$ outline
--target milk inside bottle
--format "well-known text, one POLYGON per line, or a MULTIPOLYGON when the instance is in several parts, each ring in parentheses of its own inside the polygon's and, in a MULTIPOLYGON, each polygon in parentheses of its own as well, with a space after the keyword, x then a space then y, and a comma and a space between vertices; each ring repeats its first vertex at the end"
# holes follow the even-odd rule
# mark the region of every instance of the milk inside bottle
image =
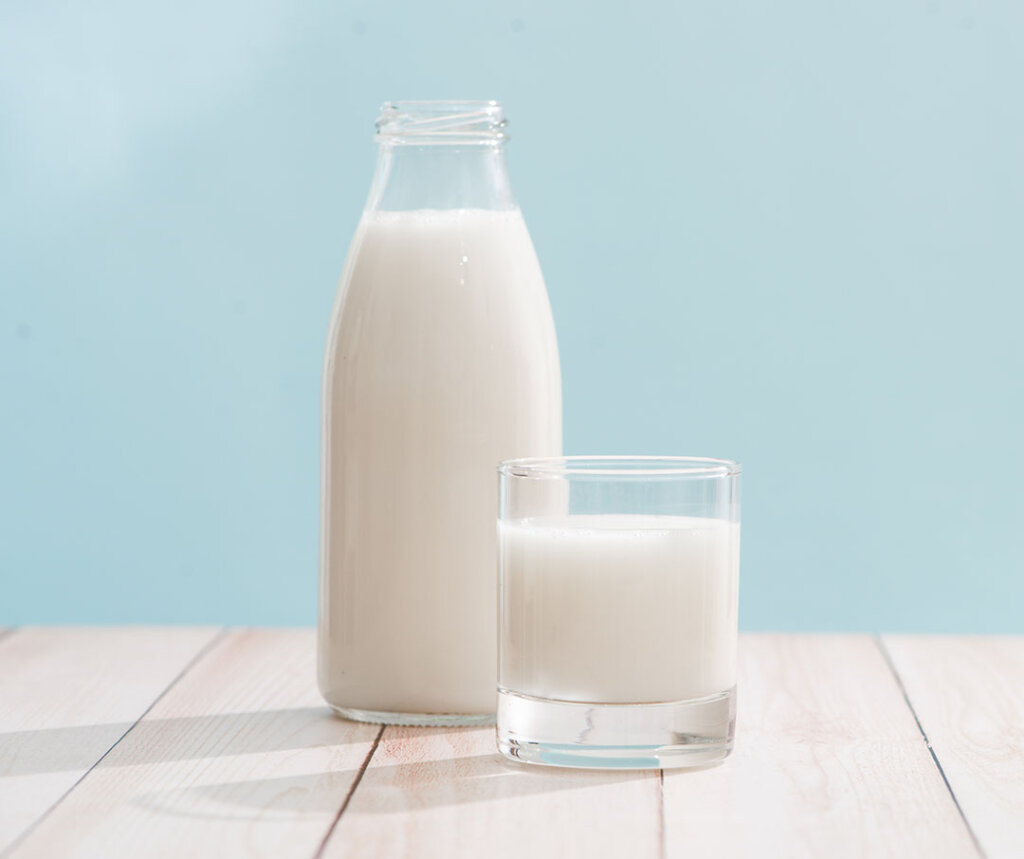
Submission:
POLYGON ((500 106, 493 102, 405 102, 385 105, 377 125, 378 164, 368 203, 351 245, 330 324, 323 380, 321 569, 318 647, 320 690, 341 715, 368 721, 414 724, 465 724, 492 719, 496 690, 496 464, 511 457, 559 455, 561 450, 561 390, 555 330, 543 278, 527 228, 511 193, 504 160, 505 124, 500 106))

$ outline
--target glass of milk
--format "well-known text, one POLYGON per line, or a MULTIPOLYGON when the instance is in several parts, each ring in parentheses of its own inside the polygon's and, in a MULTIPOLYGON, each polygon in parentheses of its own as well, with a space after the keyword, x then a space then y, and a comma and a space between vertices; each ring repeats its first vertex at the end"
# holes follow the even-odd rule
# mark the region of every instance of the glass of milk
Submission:
POLYGON ((611 768, 660 768, 701 766, 723 760, 732 749, 735 717, 738 581, 740 536, 739 465, 731 460, 683 457, 559 457, 509 460, 501 464, 499 522, 499 663, 497 733, 500 752, 514 760, 560 766, 611 768))

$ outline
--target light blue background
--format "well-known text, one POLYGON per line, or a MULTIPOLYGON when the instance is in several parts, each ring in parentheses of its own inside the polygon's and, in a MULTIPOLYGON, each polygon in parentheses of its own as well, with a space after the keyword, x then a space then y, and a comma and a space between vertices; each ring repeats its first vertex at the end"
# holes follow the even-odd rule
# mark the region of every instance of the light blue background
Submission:
POLYGON ((567 452, 687 453, 736 457, 745 463, 742 625, 752 629, 1024 631, 1023 297, 1024 5, 946 0, 807 2, 334 2, 323 0, 94 0, 88 3, 4 0, 0 23, 0 622, 203 622, 309 624, 315 619, 320 358, 336 280, 372 174, 374 111, 386 98, 501 98, 512 121, 512 177, 547 276, 562 351, 567 452))

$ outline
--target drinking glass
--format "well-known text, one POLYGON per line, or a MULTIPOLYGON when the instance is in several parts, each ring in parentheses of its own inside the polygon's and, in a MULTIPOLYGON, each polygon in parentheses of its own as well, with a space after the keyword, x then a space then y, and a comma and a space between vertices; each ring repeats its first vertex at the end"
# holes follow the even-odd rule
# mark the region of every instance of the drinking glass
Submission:
POLYGON ((724 759, 732 749, 735 719, 738 581, 740 536, 739 465, 731 460, 688 457, 570 457, 507 460, 499 466, 499 659, 497 735, 500 752, 515 760, 549 765, 608 768, 666 768, 704 765, 724 759))

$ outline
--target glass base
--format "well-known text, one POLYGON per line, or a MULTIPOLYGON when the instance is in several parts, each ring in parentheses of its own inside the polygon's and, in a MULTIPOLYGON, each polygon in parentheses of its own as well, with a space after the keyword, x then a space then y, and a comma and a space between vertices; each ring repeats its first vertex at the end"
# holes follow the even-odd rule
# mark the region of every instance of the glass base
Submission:
POLYGON ((722 762, 732 750, 735 724, 736 693, 734 688, 716 695, 683 701, 646 704, 603 704, 570 702, 537 698, 499 688, 497 724, 497 740, 500 753, 513 760, 553 766, 610 769, 657 769, 702 767, 722 762))
POLYGON ((427 727, 462 726, 483 726, 495 724, 495 714, 425 714, 367 710, 338 707, 331 704, 331 708, 338 716, 355 721, 380 724, 427 727))

